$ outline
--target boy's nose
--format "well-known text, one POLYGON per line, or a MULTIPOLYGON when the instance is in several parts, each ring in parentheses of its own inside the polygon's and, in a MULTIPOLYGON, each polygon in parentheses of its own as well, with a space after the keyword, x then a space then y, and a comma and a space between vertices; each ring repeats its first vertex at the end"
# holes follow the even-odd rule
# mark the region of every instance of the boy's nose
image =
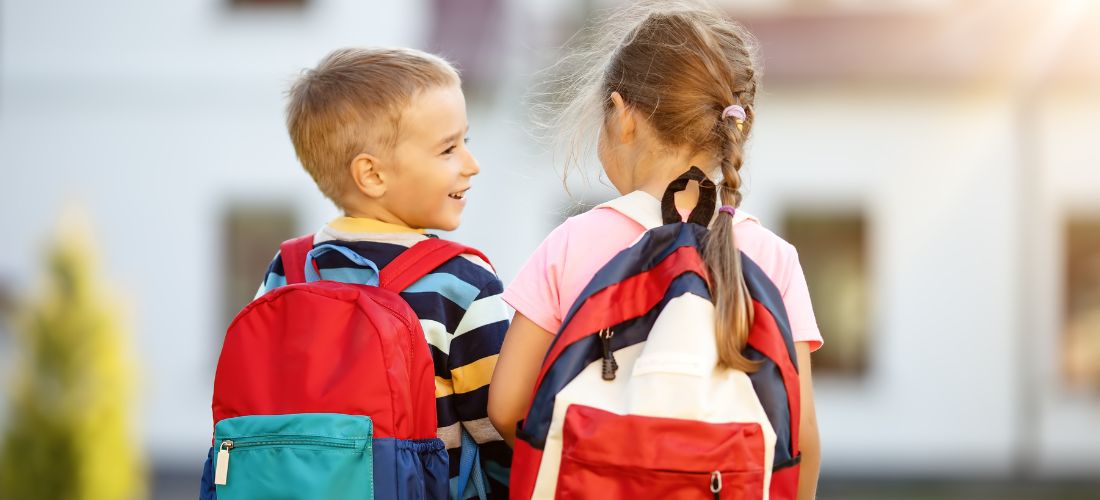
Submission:
POLYGON ((463 174, 471 177, 478 174, 480 171, 480 167, 478 162, 472 153, 468 153, 466 161, 464 165, 464 169, 463 174))

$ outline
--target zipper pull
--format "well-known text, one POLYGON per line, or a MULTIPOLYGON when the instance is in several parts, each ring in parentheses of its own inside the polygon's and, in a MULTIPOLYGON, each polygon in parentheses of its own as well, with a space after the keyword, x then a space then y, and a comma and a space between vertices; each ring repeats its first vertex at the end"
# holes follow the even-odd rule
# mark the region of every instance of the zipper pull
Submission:
POLYGON ((216 459, 214 485, 226 485, 229 462, 229 451, 234 445, 233 440, 223 440, 216 459))
POLYGON ((720 500, 720 493, 722 486, 721 475, 719 471, 713 471, 711 475, 710 490, 714 496, 714 500, 720 500))
POLYGON ((614 334, 610 329, 604 329, 599 332, 599 337, 601 341, 603 353, 602 378, 607 381, 614 380, 618 365, 610 345, 610 341, 614 334))

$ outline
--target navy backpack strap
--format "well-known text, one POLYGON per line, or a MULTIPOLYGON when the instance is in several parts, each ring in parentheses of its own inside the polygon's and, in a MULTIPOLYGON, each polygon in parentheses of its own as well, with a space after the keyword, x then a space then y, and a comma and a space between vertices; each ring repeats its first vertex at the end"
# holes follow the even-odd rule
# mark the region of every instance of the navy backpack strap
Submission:
POLYGON ((280 246, 280 255, 287 284, 305 283, 305 266, 308 254, 313 247, 314 234, 309 234, 283 242, 280 246))

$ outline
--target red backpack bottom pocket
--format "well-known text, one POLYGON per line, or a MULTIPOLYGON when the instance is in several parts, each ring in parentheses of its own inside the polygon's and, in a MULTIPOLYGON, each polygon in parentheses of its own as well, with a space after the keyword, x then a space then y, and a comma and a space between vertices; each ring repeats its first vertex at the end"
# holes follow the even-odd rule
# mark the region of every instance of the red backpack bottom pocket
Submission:
POLYGON ((586 406, 572 405, 567 410, 563 431, 563 450, 556 491, 556 497, 569 499, 648 498, 678 499, 682 498, 763 499, 765 476, 765 440, 761 427, 755 423, 709 423, 690 420, 617 414, 586 406))

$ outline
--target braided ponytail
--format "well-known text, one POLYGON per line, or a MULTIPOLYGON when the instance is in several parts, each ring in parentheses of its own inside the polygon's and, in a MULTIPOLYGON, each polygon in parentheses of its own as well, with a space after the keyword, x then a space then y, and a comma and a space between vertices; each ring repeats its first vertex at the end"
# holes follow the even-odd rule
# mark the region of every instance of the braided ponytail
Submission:
MULTIPOLYGON (((711 224, 704 251, 704 259, 709 269, 712 286, 711 294, 716 307, 716 340, 720 366, 751 372, 758 368, 758 363, 745 357, 742 352, 746 345, 753 318, 753 306, 742 272, 740 252, 736 245, 731 213, 719 211, 711 224)), ((743 138, 747 133, 752 117, 751 107, 746 109, 746 118, 740 128, 731 117, 724 117, 716 123, 720 144, 719 153, 722 178, 718 186, 721 204, 738 208, 741 201, 741 179, 739 171, 743 163, 743 138)))

